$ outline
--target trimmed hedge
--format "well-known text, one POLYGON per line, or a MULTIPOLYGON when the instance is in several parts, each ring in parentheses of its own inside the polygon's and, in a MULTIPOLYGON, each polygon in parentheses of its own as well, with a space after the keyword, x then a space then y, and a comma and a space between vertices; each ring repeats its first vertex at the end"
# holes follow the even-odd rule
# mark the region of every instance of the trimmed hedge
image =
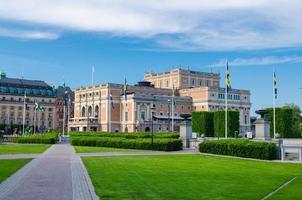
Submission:
POLYGON ((222 140, 216 140, 206 141, 200 144, 199 147, 199 151, 202 153, 206 153, 222 155, 226 155, 240 157, 251 158, 265 160, 272 160, 276 159, 277 153, 277 149, 275 144, 273 143, 261 142, 255 142, 244 139, 226 139, 222 140))
MULTIPOLYGON (((70 137, 88 136, 91 137, 115 137, 131 139, 144 138, 150 138, 152 137, 152 133, 142 132, 127 133, 117 132, 71 132, 69 133, 70 137)), ((154 133, 154 138, 172 138, 177 139, 179 138, 179 134, 170 132, 158 132, 154 133)))
POLYGON ((20 143, 37 144, 55 144, 58 140, 58 134, 56 133, 46 133, 48 134, 30 135, 20 136, 14 137, 10 137, 8 142, 20 143))
POLYGON ((193 112, 192 115, 192 130, 200 134, 204 134, 207 137, 213 137, 214 135, 214 113, 212 112, 193 112))
MULTIPOLYGON (((225 137, 225 111, 218 111, 214 112, 214 136, 217 137, 225 137)), ((235 137, 235 134, 236 130, 239 134, 240 122, 240 115, 238 111, 228 111, 228 137, 235 137)))
POLYGON ((75 146, 87 146, 108 147, 118 148, 131 149, 153 150, 166 151, 173 151, 182 150, 183 144, 182 145, 182 140, 176 139, 164 139, 166 138, 160 139, 154 139, 153 149, 152 146, 151 139, 149 138, 130 139, 114 137, 72 137, 71 140, 71 144, 75 146))
MULTIPOLYGON (((296 118, 294 114, 295 114, 293 109, 292 108, 284 107, 279 107, 281 108, 276 108, 276 132, 279 133, 281 138, 301 138, 301 131, 299 125, 299 119, 296 118)), ((273 131, 274 126, 273 113, 273 108, 269 108, 270 113, 269 113, 265 115, 265 119, 271 122, 270 131, 271 136, 273 139, 274 135, 274 129, 273 131)))

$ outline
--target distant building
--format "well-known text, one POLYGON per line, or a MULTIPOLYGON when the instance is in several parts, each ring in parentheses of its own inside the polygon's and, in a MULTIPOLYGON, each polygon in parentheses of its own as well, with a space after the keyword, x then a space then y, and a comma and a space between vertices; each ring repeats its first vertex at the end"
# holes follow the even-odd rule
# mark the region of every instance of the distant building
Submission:
POLYGON ((0 108, 1 112, 0 117, 0 123, 2 126, 7 128, 12 127, 19 127, 23 125, 24 98, 24 94, 26 93, 27 101, 27 108, 25 114, 25 126, 32 129, 34 125, 34 112, 35 114, 34 103, 35 101, 39 103, 43 109, 43 111, 38 111, 36 115, 36 122, 37 132, 55 128, 55 117, 56 119, 55 110, 56 106, 55 105, 56 98, 55 93, 52 87, 43 81, 34 80, 30 80, 11 78, 7 78, 5 73, 2 72, 0 78, 0 108))
MULTIPOLYGON (((105 84, 89 87, 84 87, 80 88, 75 91, 75 115, 69 124, 70 129, 81 131, 123 131, 127 132, 144 131, 151 131, 152 127, 152 114, 154 118, 153 123, 153 131, 170 131, 172 128, 171 117, 171 107, 172 89, 161 89, 155 88, 148 82, 141 82, 137 85, 133 86, 128 86, 127 102, 123 94, 123 85, 119 84, 105 84)), ((175 100, 177 103, 174 114, 175 124, 174 124, 176 131, 178 127, 181 119, 179 114, 186 113, 190 113, 192 108, 191 103, 192 101, 190 97, 184 97, 176 96, 175 100)))
MULTIPOLYGON (((194 111, 212 111, 225 109, 225 99, 224 88, 220 88, 220 75, 215 73, 207 73, 178 68, 164 73, 146 73, 144 77, 145 81, 133 86, 128 86, 127 93, 127 100, 126 102, 123 93, 123 85, 119 84, 104 84, 88 87, 83 87, 79 88, 75 91, 74 118, 70 119, 69 128, 74 130, 85 131, 95 130, 102 131, 150 131, 153 126, 154 131, 168 131, 172 130, 172 101, 173 86, 176 90, 175 95, 174 130, 178 130, 181 119, 180 115, 190 113, 194 111), (152 127, 152 114, 154 118, 152 127)), ((229 104, 228 108, 231 110, 238 110, 240 113, 240 132, 250 131, 250 92, 246 90, 231 89, 228 96, 229 100, 229 104)))
POLYGON ((60 130, 63 128, 64 110, 65 98, 66 100, 68 105, 66 105, 65 110, 66 108, 65 115, 65 130, 67 130, 68 124, 68 120, 74 117, 74 93, 69 87, 59 86, 56 90, 56 99, 55 103, 56 107, 56 117, 55 128, 60 130))

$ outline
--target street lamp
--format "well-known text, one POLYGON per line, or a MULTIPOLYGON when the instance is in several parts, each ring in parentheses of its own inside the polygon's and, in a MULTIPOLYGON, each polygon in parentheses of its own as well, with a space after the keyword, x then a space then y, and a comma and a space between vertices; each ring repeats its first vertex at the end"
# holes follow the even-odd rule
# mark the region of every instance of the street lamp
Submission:
POLYGON ((156 110, 155 104, 154 106, 153 105, 150 109, 151 111, 151 140, 152 150, 154 150, 154 124, 153 120, 154 116, 154 112, 152 112, 156 110))

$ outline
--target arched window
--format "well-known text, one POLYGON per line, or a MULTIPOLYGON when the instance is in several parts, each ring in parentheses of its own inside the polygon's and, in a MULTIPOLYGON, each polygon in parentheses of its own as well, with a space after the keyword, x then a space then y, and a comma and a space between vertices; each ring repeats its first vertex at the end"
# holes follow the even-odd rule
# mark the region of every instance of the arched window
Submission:
POLYGON ((93 107, 89 106, 88 111, 88 116, 91 117, 92 115, 92 108, 93 107))
POLYGON ((84 117, 86 116, 86 108, 84 107, 82 107, 82 111, 81 116, 84 117))
POLYGON ((99 105, 95 106, 95 117, 98 118, 99 116, 99 106, 97 106, 99 105))

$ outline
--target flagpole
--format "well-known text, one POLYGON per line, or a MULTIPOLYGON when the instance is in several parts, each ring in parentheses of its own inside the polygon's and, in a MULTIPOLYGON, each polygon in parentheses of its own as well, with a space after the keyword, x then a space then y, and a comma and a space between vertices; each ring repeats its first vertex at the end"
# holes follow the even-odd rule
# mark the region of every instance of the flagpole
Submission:
MULTIPOLYGON (((64 101, 64 108, 63 108, 63 127, 62 127, 62 135, 63 135, 63 138, 65 136, 65 114, 66 114, 66 106, 64 101)), ((64 100, 65 101, 65 100, 64 100)))
POLYGON ((26 90, 25 90, 24 94, 24 98, 23 113, 23 126, 22 135, 26 134, 25 133, 25 119, 26 105, 26 90))
POLYGON ((276 76, 274 71, 273 78, 273 118, 274 128, 273 126, 274 130, 274 139, 276 139, 276 76))
POLYGON ((173 86, 173 91, 171 104, 172 108, 172 117, 171 115, 172 123, 172 129, 171 129, 173 133, 174 131, 174 91, 175 93, 174 88, 174 84, 173 86))
POLYGON ((36 117, 37 110, 35 105, 34 110, 35 110, 34 113, 34 136, 36 133, 36 121, 37 115, 36 117))
POLYGON ((70 111, 70 107, 71 101, 70 103, 71 100, 69 94, 68 96, 68 111, 67 124, 67 135, 69 135, 69 126, 70 114, 71 112, 70 111))
MULTIPOLYGON (((226 84, 225 93, 225 137, 227 140, 228 136, 228 84, 226 84)), ((228 63, 226 66, 226 73, 228 73, 228 63)), ((228 82, 227 78, 226 76, 226 79, 228 82)), ((226 75, 227 77, 227 74, 226 75)))
POLYGON ((94 66, 92 66, 92 87, 94 84, 94 74, 95 70, 94 66))
POLYGON ((112 102, 110 101, 112 101, 111 97, 112 99, 110 91, 108 88, 108 92, 109 98, 108 103, 109 105, 108 106, 109 110, 108 115, 109 119, 108 124, 109 122, 108 132, 111 132, 111 116, 112 102))

